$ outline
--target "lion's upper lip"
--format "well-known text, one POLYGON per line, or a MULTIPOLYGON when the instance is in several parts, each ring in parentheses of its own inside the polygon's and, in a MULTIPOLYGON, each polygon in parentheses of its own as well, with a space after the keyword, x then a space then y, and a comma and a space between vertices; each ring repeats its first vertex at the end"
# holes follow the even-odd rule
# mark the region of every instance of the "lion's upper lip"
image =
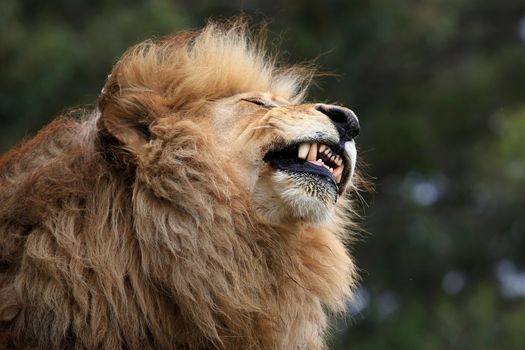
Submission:
POLYGON ((349 156, 344 150, 344 145, 337 145, 330 142, 316 141, 309 140, 302 142, 296 142, 290 145, 277 147, 266 154, 264 160, 274 167, 283 170, 297 172, 312 173, 321 176, 338 188, 341 195, 345 184, 349 177, 350 171, 350 161, 349 156))

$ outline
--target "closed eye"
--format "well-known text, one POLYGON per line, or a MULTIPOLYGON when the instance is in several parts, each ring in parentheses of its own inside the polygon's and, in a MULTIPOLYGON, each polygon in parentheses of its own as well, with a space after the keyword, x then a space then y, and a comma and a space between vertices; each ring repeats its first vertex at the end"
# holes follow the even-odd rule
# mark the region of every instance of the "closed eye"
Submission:
POLYGON ((266 108, 271 109, 277 107, 277 105, 269 102, 258 99, 243 99, 241 100, 247 102, 266 108))

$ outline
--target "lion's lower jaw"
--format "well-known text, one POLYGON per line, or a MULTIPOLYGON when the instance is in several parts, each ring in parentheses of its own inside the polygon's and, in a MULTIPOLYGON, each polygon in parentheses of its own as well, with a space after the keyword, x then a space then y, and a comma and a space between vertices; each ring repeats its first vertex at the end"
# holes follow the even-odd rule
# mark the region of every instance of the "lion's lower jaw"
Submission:
POLYGON ((270 222, 279 224, 291 221, 300 220, 319 225, 331 222, 335 214, 334 208, 337 198, 336 190, 330 187, 326 187, 313 189, 303 182, 299 181, 289 174, 277 170, 272 176, 271 179, 259 184, 254 194, 254 202, 260 215, 269 220, 270 222))

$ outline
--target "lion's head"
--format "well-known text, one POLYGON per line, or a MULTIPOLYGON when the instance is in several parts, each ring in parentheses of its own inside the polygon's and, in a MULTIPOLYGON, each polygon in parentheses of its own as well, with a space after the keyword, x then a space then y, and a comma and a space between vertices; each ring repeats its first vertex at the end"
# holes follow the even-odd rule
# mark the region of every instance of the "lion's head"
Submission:
POLYGON ((303 102, 313 72, 303 67, 279 67, 247 33, 245 26, 237 22, 230 26, 210 24, 202 30, 142 43, 130 48, 115 65, 101 93, 96 109, 79 118, 58 118, 33 139, 0 159, 0 327, 0 343, 4 334, 10 334, 9 343, 43 348, 130 349, 323 349, 327 321, 326 310, 343 311, 355 283, 355 267, 345 248, 351 203, 348 191, 356 188, 356 151, 354 139, 360 128, 353 111, 337 105, 303 102))
POLYGON ((359 132, 359 122, 354 113, 345 107, 320 103, 303 102, 312 72, 304 67, 277 68, 248 37, 239 25, 226 30, 210 24, 204 31, 167 38, 159 42, 148 42, 131 49, 116 66, 101 96, 102 124, 127 147, 138 160, 147 155, 152 145, 164 136, 156 130, 164 130, 184 121, 207 133, 209 144, 216 151, 217 171, 231 168, 243 190, 250 198, 255 211, 270 222, 284 223, 296 220, 317 223, 326 223, 332 219, 337 205, 345 201, 340 199, 351 185, 355 169, 357 154, 354 139, 359 132))

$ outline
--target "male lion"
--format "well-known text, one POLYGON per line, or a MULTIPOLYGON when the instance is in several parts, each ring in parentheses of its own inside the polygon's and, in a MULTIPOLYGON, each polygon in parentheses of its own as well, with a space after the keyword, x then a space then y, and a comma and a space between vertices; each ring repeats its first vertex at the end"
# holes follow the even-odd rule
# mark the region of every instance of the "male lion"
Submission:
POLYGON ((147 41, 130 48, 115 65, 92 112, 58 118, 34 137, 0 158, 0 341, 4 348, 36 349, 323 349, 328 312, 344 310, 355 280, 355 269, 343 243, 349 224, 350 200, 344 193, 355 185, 356 154, 354 140, 360 125, 351 110, 335 105, 302 102, 311 74, 298 67, 279 68, 248 35, 244 24, 225 26, 211 23, 198 32, 180 34, 157 41, 147 41))

